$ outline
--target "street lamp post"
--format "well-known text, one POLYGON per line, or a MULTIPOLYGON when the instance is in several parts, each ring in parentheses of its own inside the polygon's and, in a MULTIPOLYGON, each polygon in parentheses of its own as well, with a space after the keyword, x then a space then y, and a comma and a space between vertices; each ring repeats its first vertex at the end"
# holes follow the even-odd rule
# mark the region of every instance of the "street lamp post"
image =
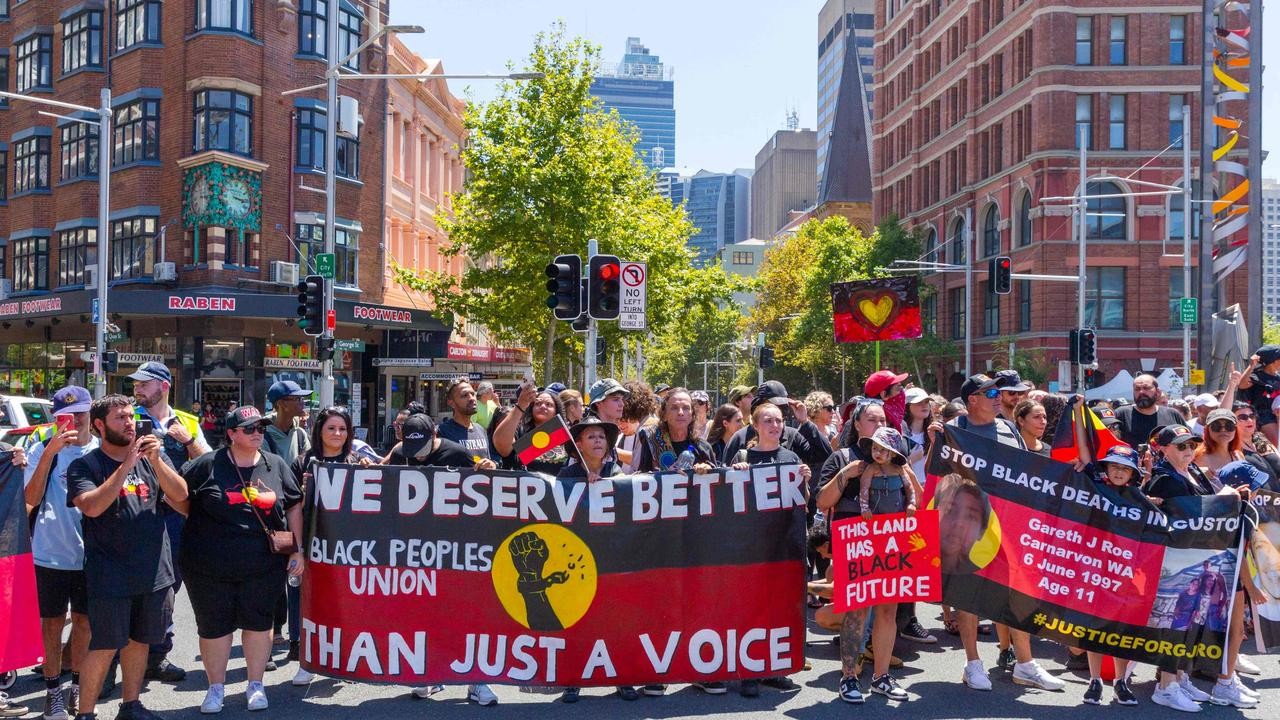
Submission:
MULTIPOLYGON (((98 161, 99 197, 97 239, 97 267, 95 351, 93 370, 94 396, 99 399, 106 395, 106 379, 104 371, 104 360, 106 348, 106 328, 109 321, 107 288, 108 282, 109 228, 110 205, 112 96, 109 88, 101 88, 100 93, 100 106, 96 108, 56 100, 0 91, 0 97, 97 115, 99 151, 98 161)), ((88 123, 85 119, 66 116, 54 116, 77 122, 88 123)))

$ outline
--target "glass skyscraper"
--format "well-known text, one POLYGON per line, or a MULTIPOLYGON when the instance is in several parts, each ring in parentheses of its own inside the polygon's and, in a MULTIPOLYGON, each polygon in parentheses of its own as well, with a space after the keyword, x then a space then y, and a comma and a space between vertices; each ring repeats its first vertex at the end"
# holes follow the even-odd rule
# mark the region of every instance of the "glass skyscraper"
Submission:
POLYGON ((690 177, 685 177, 671 183, 671 198, 674 205, 684 202, 687 215, 696 230, 687 243, 695 253, 694 262, 701 266, 715 260, 725 245, 741 242, 749 238, 750 170, 738 170, 731 173, 715 173, 703 170, 690 177))
POLYGON ((605 108, 615 109, 623 120, 633 124, 641 135, 635 149, 650 168, 657 170, 676 165, 675 135, 674 84, 669 69, 635 37, 629 37, 622 62, 609 69, 602 68, 592 82, 590 93, 600 99, 605 108))

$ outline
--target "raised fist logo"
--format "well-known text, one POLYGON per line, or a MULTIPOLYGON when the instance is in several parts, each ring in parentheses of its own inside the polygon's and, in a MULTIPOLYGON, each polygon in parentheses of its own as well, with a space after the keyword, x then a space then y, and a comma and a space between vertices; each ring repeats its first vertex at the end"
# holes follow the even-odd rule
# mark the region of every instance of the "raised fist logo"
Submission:
POLYGON ((529 629, 544 631, 563 630, 563 625, 556 613, 546 593, 547 588, 553 585, 565 583, 570 577, 566 571, 557 571, 543 577, 543 569, 549 557, 548 544, 535 532, 525 532, 513 537, 509 545, 509 550, 518 575, 517 590, 525 600, 529 629))

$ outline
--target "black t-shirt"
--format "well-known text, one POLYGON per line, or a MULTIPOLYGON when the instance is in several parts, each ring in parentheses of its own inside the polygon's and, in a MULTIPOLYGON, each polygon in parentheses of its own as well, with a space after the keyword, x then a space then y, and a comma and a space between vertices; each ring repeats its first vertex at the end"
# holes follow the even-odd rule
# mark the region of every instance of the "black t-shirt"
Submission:
MULTIPOLYGON (((654 434, 657 430, 653 428, 641 428, 637 433, 637 445, 639 457, 636 463, 636 472, 648 473, 660 471, 659 460, 653 457, 654 434)), ((705 463, 715 466, 721 465, 720 458, 713 454, 711 447, 703 440, 690 438, 682 441, 671 440, 671 447, 677 457, 687 449, 692 449, 695 459, 695 463, 705 463)))
POLYGON ((1151 432, 1157 427, 1175 424, 1183 425, 1187 423, 1178 412, 1168 407, 1157 406, 1155 413, 1149 415, 1138 412, 1135 405, 1127 405, 1115 411, 1118 420, 1121 439, 1135 449, 1140 445, 1148 443, 1151 432))
POLYGON ((190 509, 183 535, 179 557, 183 572, 233 580, 280 570, 285 562, 284 556, 272 554, 263 523, 272 531, 287 530, 285 512, 302 500, 302 493, 292 471, 280 456, 263 452, 254 468, 236 467, 226 447, 193 460, 183 467, 190 494, 190 509))
POLYGON ((791 463, 800 464, 801 460, 798 454, 784 447, 780 447, 774 450, 765 451, 754 448, 747 449, 747 462, 753 465, 775 463, 791 463))
MULTIPOLYGON (((163 494, 151 463, 145 458, 140 458, 126 478, 115 501, 97 517, 82 516, 82 527, 84 539, 86 581, 90 597, 121 598, 145 594, 173 585, 174 577, 164 515, 160 504, 163 494)), ((98 448, 73 461, 67 469, 67 506, 75 507, 73 499, 104 484, 122 463, 115 461, 98 448)), ((166 465, 172 464, 162 451, 159 456, 166 465)))
MULTIPOLYGON (((586 466, 579 462, 574 462, 561 468, 557 475, 557 479, 582 480, 586 480, 588 476, 586 466)), ((605 460, 602 464, 599 477, 604 478, 618 477, 623 474, 618 466, 611 460, 605 460)))
MULTIPOLYGON (((794 452, 801 460, 812 467, 820 467, 831 453, 831 447, 823 432, 814 425, 810 420, 798 428, 789 426, 784 427, 780 445, 794 452)), ((753 426, 745 426, 734 433, 728 442, 721 457, 721 462, 726 465, 731 464, 738 451, 745 447, 749 441, 755 438, 757 433, 753 426)))
POLYGON ((443 438, 439 438, 439 446, 433 450, 422 460, 406 457, 403 453, 402 446, 397 446, 390 455, 388 465, 449 467, 454 468, 470 468, 475 466, 474 454, 456 442, 443 438))
POLYGON ((1271 422, 1275 422, 1275 414, 1272 410, 1272 402, 1280 393, 1280 378, 1259 368, 1250 374, 1251 387, 1237 391, 1243 399, 1249 402, 1259 417, 1258 426, 1260 427, 1271 422))
POLYGON ((474 421, 468 427, 464 427, 450 417, 438 424, 437 431, 439 437, 455 442, 467 449, 473 455, 488 459, 492 456, 487 430, 474 421))

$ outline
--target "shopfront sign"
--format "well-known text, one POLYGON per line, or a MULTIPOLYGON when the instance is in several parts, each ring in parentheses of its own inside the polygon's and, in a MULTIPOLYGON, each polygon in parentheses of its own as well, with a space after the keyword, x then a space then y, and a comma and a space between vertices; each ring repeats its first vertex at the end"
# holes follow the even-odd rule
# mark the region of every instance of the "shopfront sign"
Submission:
POLYGON ((471 381, 477 381, 483 379, 483 373, 475 372, 464 373, 462 372, 424 372, 419 374, 420 380, 427 381, 433 380, 442 381, 450 381, 465 377, 471 381))
POLYGON ((61 312, 63 308, 62 297, 58 296, 44 297, 25 300, 13 300, 0 303, 0 317, 10 317, 61 312))
MULTIPOLYGON (((165 363, 165 357, 161 354, 126 352, 118 352, 118 364, 122 366, 139 366, 148 362, 154 362, 165 363)), ((92 351, 80 353, 80 359, 87 363, 93 363, 96 358, 96 352, 92 351)))
POLYGON ((371 320, 380 322, 410 325, 413 321, 412 313, 408 310, 386 307, 360 305, 353 305, 353 316, 356 321, 367 321, 371 320))
POLYGON ((225 296, 189 295, 176 295, 170 294, 168 298, 168 310, 209 312, 236 313, 237 298, 225 296))
POLYGON ((279 357, 273 358, 264 358, 263 365, 264 369, 290 370, 313 371, 319 371, 321 368, 321 361, 316 359, 294 358, 283 358, 279 357))
POLYGON ((387 357, 383 358, 374 358, 372 364, 376 367, 432 367, 434 364, 434 359, 417 357, 413 358, 400 358, 387 357))
POLYGON ((447 358, 452 361, 471 362, 501 362, 512 363, 525 362, 527 358, 527 350, 520 348, 510 348, 466 345, 454 343, 449 343, 447 347, 447 358))

